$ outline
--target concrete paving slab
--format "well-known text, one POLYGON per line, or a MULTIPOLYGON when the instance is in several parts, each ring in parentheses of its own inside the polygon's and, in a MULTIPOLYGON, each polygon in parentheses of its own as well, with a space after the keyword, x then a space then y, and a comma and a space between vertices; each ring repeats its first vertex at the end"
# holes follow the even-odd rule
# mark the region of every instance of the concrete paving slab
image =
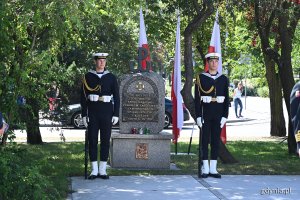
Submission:
POLYGON ((203 199, 208 200, 219 199, 211 192, 194 178, 188 175, 184 175, 168 176, 163 175, 159 176, 110 176, 109 180, 96 179, 94 180, 86 180, 82 177, 72 177, 72 191, 73 189, 72 198, 74 200, 93 199, 126 200, 174 200, 172 199, 181 200, 194 200, 203 199))
POLYGON ((74 192, 69 199, 75 200, 94 199, 125 200, 171 200, 175 199, 178 200, 182 199, 186 200, 211 199, 224 199, 259 200, 263 199, 278 200, 295 200, 300 199, 300 175, 292 175, 288 176, 278 175, 263 176, 259 175, 223 175, 221 180, 212 178, 202 179, 187 175, 162 175, 160 176, 111 176, 109 180, 96 179, 95 181, 86 180, 82 177, 72 177, 72 189, 74 192))
POLYGON ((212 190, 216 190, 220 192, 227 199, 242 199, 259 200, 263 199, 280 200, 293 200, 300 199, 300 175, 292 175, 288 176, 280 175, 263 175, 265 176, 257 175, 223 175, 221 179, 207 178, 204 182, 208 183, 212 190))

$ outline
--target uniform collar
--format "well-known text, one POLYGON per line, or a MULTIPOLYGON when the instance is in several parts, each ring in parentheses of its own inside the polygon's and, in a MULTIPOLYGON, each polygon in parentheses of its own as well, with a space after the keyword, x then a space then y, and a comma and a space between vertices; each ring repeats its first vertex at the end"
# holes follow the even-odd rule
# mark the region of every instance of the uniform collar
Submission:
MULTIPOLYGON (((89 74, 90 73, 94 74, 98 76, 97 72, 94 70, 89 70, 89 74)), ((109 71, 105 69, 103 73, 103 76, 111 72, 109 72, 109 71)))
POLYGON ((213 76, 210 74, 206 72, 203 72, 205 73, 201 73, 204 75, 215 80, 221 76, 223 74, 221 74, 217 72, 217 74, 213 76))

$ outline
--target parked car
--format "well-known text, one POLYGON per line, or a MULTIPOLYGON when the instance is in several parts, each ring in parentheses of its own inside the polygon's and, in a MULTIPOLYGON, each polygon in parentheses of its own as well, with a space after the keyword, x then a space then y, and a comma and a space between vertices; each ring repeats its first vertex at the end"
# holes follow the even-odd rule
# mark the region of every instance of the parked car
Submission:
MULTIPOLYGON (((71 104, 73 105, 69 105, 67 110, 68 110, 65 114, 64 120, 61 121, 67 125, 71 125, 75 127, 73 128, 84 128, 84 125, 82 121, 81 112, 81 105, 79 104, 71 104)), ((172 101, 166 98, 165 99, 165 119, 164 128, 168 128, 172 122, 172 101)), ((190 119, 190 115, 188 110, 185 106, 183 103, 184 121, 186 121, 190 119)))
MULTIPOLYGON (((165 121, 164 128, 168 128, 172 122, 172 113, 173 109, 172 102, 170 99, 165 98, 165 121)), ((188 110, 184 104, 183 105, 183 119, 184 121, 188 121, 190 119, 190 115, 188 110)))

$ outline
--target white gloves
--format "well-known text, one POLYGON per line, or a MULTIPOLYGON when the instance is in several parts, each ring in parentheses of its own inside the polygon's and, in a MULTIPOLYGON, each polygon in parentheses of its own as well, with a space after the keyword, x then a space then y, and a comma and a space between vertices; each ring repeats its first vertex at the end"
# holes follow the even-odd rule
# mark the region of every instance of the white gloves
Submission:
POLYGON ((115 125, 118 123, 119 117, 113 116, 112 119, 112 124, 115 125))
POLYGON ((98 101, 99 99, 99 95, 90 94, 88 97, 89 100, 92 101, 98 101))
POLYGON ((223 103, 225 98, 224 96, 218 96, 216 97, 217 103, 223 103))
POLYGON ((201 96, 201 100, 205 103, 210 103, 212 99, 212 97, 210 96, 201 96))
POLYGON ((103 102, 110 102, 112 98, 112 96, 102 96, 103 100, 103 102))
POLYGON ((87 117, 83 117, 82 119, 83 123, 86 128, 88 127, 87 121, 87 117))
POLYGON ((203 118, 199 117, 197 119, 197 125, 200 127, 202 127, 202 119, 203 118))
POLYGON ((227 120, 227 118, 222 117, 220 122, 220 126, 222 129, 225 124, 227 120))

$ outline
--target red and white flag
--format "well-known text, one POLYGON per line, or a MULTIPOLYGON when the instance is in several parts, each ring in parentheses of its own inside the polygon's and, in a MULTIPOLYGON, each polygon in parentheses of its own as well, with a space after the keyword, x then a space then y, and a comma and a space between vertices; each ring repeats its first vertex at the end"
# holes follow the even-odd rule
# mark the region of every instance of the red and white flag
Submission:
MULTIPOLYGON (((218 15, 218 11, 217 9, 215 20, 213 29, 210 44, 208 51, 208 53, 213 53, 211 52, 219 53, 220 55, 218 67, 218 73, 221 74, 222 74, 222 57, 221 46, 220 29, 218 15)), ((225 124, 221 131, 221 136, 220 136, 223 143, 226 144, 226 124, 225 124)), ((208 64, 206 61, 205 71, 208 71, 208 64)))
MULTIPOLYGON (((140 10, 140 23, 139 38, 139 42, 138 47, 142 47, 146 49, 147 49, 148 52, 146 53, 148 54, 146 58, 142 60, 142 69, 144 69, 145 70, 147 65, 147 61, 151 62, 150 61, 150 52, 147 40, 146 33, 145 25, 144 20, 142 9, 141 7, 140 10)), ((145 56, 143 55, 142 55, 143 57, 145 56)))
MULTIPOLYGON (((208 51, 208 53, 213 53, 211 52, 219 53, 221 55, 219 59, 218 72, 220 74, 222 74, 222 59, 221 46, 220 29, 218 15, 218 11, 217 9, 215 20, 211 38, 210 45, 208 51)), ((206 71, 208 71, 208 63, 206 63, 205 70, 206 71)))
POLYGON ((172 106, 173 110, 172 115, 172 122, 173 138, 173 142, 176 144, 180 134, 180 130, 182 129, 183 123, 183 102, 182 97, 180 92, 181 90, 181 56, 180 35, 180 16, 178 15, 177 29, 176 32, 176 40, 175 53, 174 64, 172 80, 172 91, 171 89, 172 106))

